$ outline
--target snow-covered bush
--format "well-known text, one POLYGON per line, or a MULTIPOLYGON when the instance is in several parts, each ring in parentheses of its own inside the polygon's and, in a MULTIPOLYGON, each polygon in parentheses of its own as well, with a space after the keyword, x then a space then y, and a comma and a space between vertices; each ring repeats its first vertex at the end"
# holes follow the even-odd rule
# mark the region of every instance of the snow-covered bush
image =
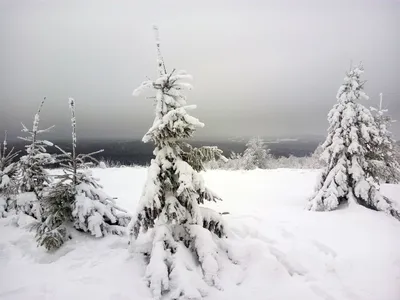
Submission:
POLYGON ((141 165, 137 165, 133 163, 125 164, 119 161, 108 159, 103 158, 105 157, 101 157, 99 160, 99 162, 98 167, 103 169, 110 168, 119 168, 134 167, 138 167, 141 165))
POLYGON ((388 110, 382 108, 382 94, 380 94, 380 103, 379 108, 371 107, 371 110, 374 114, 374 118, 379 130, 379 134, 382 141, 367 154, 372 163, 372 173, 384 183, 398 183, 400 180, 400 166, 395 156, 395 152, 396 142, 393 138, 389 128, 394 121, 391 118, 387 113, 388 110))
POLYGON ((250 170, 258 168, 263 169, 270 168, 273 158, 264 140, 258 137, 256 137, 249 140, 246 144, 246 148, 243 154, 239 153, 232 152, 229 159, 219 160, 221 161, 215 161, 211 164, 208 164, 207 167, 217 169, 219 168, 231 170, 250 170))
POLYGON ((270 150, 264 141, 259 138, 253 138, 246 144, 246 148, 243 154, 232 152, 228 159, 212 161, 207 164, 207 169, 243 170, 249 170, 257 168, 262 169, 276 169, 281 168, 304 169, 318 169, 324 167, 324 162, 319 158, 322 151, 321 146, 318 146, 312 154, 302 157, 298 157, 291 155, 287 157, 283 156, 277 157, 270 154, 270 150))
POLYGON ((258 137, 250 139, 246 145, 246 148, 241 159, 242 159, 242 164, 244 169, 249 170, 258 168, 263 169, 268 168, 268 163, 272 158, 270 151, 266 146, 265 141, 258 137))
POLYGON ((312 165, 310 162, 311 161, 311 157, 307 156, 308 157, 298 157, 291 155, 287 157, 283 156, 271 159, 269 163, 269 167, 272 169, 284 168, 297 169, 310 169, 312 165))
POLYGON ((45 191, 44 190, 51 182, 51 178, 44 167, 54 162, 54 158, 46 150, 47 146, 52 146, 52 143, 46 140, 42 140, 38 139, 38 135, 49 131, 54 126, 41 130, 39 129, 40 113, 46 98, 44 98, 40 104, 37 112, 35 115, 33 123, 32 130, 30 130, 23 124, 22 132, 26 133, 28 137, 18 137, 30 144, 25 146, 26 151, 26 155, 21 157, 18 166, 17 182, 18 186, 18 193, 15 204, 17 211, 21 212, 34 217, 38 220, 42 220, 42 209, 39 203, 45 191))
POLYGON ((129 226, 130 243, 133 251, 145 252, 148 258, 146 278, 155 300, 168 293, 171 299, 201 299, 204 294, 204 281, 218 288, 218 274, 220 267, 217 257, 219 252, 218 242, 225 234, 224 224, 219 214, 199 207, 202 203, 219 199, 214 193, 205 187, 203 179, 199 173, 207 160, 222 155, 218 148, 211 147, 196 149, 182 141, 191 137, 197 128, 205 125, 187 113, 196 106, 187 106, 182 90, 191 89, 191 84, 181 81, 192 78, 185 71, 177 71, 167 72, 161 55, 157 37, 158 63, 159 78, 154 81, 146 81, 133 93, 138 96, 144 89, 153 88, 156 92, 155 119, 152 126, 143 138, 144 143, 152 141, 155 145, 154 156, 149 167, 147 180, 136 213, 129 226), (196 264, 185 262, 185 256, 193 256, 200 267, 204 278, 203 286, 187 280, 192 276, 197 276, 196 264), (137 240, 139 236, 150 239, 144 246, 137 240))
POLYGON ((215 169, 237 170, 239 170, 243 168, 243 163, 242 154, 240 153, 231 152, 230 156, 227 160, 223 161, 216 161, 209 165, 208 166, 215 169))
POLYGON ((108 159, 101 158, 99 161, 99 168, 118 168, 125 167, 121 162, 117 161, 115 161, 108 159))
POLYGON ((379 190, 379 180, 371 171, 371 160, 367 157, 371 149, 376 149, 382 142, 379 129, 370 111, 362 105, 356 101, 367 97, 363 90, 364 82, 360 79, 363 69, 361 65, 348 72, 337 94, 337 103, 329 113, 328 118, 330 125, 326 141, 322 145, 323 150, 322 157, 328 162, 318 181, 315 193, 310 200, 308 209, 320 211, 336 209, 343 202, 358 203, 369 208, 386 212, 400 219, 400 210, 388 199, 382 196, 379 190))
POLYGON ((5 217, 10 209, 11 202, 13 201, 15 196, 16 190, 15 176, 17 171, 16 163, 14 161, 18 154, 18 152, 14 152, 14 147, 9 152, 7 149, 7 133, 6 131, 3 143, 0 147, 0 218, 5 217))
POLYGON ((44 210, 43 214, 45 219, 44 222, 36 225, 38 244, 49 250, 53 250, 59 248, 69 237, 68 224, 72 224, 74 228, 80 231, 87 232, 96 237, 101 237, 109 233, 122 235, 130 220, 130 215, 124 210, 120 208, 115 204, 115 200, 109 196, 102 190, 102 186, 98 183, 98 179, 94 178, 89 168, 93 162, 99 163, 91 156, 101 152, 102 150, 88 154, 76 154, 76 145, 77 141, 76 132, 75 105, 74 99, 70 98, 69 103, 72 115, 72 153, 68 153, 57 147, 62 153, 59 157, 58 161, 63 168, 63 174, 57 177, 58 181, 51 186, 49 191, 45 197, 43 197, 41 203, 44 210))
MULTIPOLYGON (((314 153, 308 156, 298 157, 291 155, 287 157, 283 156, 277 157, 268 154, 267 158, 264 165, 269 169, 287 168, 296 169, 318 169, 324 167, 324 162, 319 158, 320 154, 319 153, 320 149, 318 147, 314 153)), ((213 161, 207 165, 207 169, 214 169, 237 170, 242 170, 253 169, 248 167, 247 160, 244 159, 242 154, 232 153, 228 160, 222 161, 213 161)))
POLYGON ((319 144, 312 154, 311 155, 306 158, 308 158, 306 161, 307 168, 312 169, 317 169, 325 167, 326 165, 323 159, 321 159, 321 156, 323 152, 322 144, 319 144))

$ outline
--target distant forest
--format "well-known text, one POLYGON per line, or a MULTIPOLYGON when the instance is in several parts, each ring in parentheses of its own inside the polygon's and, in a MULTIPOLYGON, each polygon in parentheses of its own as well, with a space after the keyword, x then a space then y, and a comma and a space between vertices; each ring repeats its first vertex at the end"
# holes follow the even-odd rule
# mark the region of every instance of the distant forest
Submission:
MULTIPOLYGON (((145 144, 139 140, 130 141, 116 140, 79 140, 77 148, 78 153, 89 153, 103 148, 105 152, 95 155, 97 159, 109 160, 123 164, 130 165, 130 164, 145 165, 149 163, 153 156, 154 145, 151 143, 145 144)), ((274 156, 292 156, 302 157, 308 155, 314 151, 319 143, 315 141, 297 140, 299 141, 290 141, 272 142, 267 144, 274 156)), ((229 157, 231 152, 240 153, 244 151, 246 142, 229 141, 223 142, 191 141, 190 144, 196 147, 205 146, 216 146, 223 150, 225 156, 229 157)), ((71 146, 70 141, 51 141, 55 144, 59 146, 67 152, 71 150, 71 146)), ((17 150, 22 150, 20 156, 23 152, 25 143, 22 141, 15 141, 9 144, 17 150)), ((53 147, 48 147, 50 154, 58 151, 53 147)))

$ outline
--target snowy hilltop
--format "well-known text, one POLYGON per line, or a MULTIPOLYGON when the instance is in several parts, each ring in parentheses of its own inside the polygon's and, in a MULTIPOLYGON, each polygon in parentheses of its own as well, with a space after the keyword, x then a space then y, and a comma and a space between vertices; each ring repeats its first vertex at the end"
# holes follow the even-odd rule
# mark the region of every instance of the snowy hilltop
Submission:
POLYGON ((46 98, 41 102, 29 128, 22 123, 23 140, 26 144, 22 156, 9 147, 6 133, 0 152, 0 267, 3 275, 0 280, 0 299, 7 299, 146 299, 161 300, 254 299, 400 300, 400 150, 389 129, 393 121, 382 103, 381 95, 379 108, 368 108, 362 102, 369 98, 364 91, 363 65, 352 67, 347 71, 328 116, 329 125, 326 140, 304 158, 275 158, 262 138, 254 137, 249 140, 243 153, 231 153, 228 159, 217 146, 194 147, 190 142, 197 129, 206 125, 194 116, 196 105, 190 104, 191 77, 187 72, 167 68, 162 55, 158 30, 155 25, 158 78, 145 80, 132 94, 154 102, 154 120, 141 141, 153 145, 153 155, 149 167, 109 168, 95 157, 101 150, 88 153, 80 153, 77 125, 78 106, 74 98, 68 98, 71 124, 71 142, 67 150, 41 137, 54 128, 40 129, 41 114, 46 98))

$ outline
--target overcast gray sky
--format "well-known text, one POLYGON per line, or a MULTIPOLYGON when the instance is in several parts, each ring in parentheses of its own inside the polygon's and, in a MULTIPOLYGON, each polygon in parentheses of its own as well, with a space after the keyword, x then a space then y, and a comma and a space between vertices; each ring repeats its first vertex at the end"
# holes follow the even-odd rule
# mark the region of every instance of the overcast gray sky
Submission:
MULTIPOLYGON (((363 61, 365 67, 366 91, 371 98, 364 105, 377 105, 379 91, 384 93, 384 104, 395 118, 400 119, 400 1, 396 0, 283 0, 200 1, 64 0, 0 1, 0 129, 8 129, 11 135, 19 135, 21 120, 29 124, 43 95, 48 98, 42 113, 43 126, 56 124, 52 137, 69 137, 69 115, 67 98, 71 96, 76 99, 79 136, 97 138, 141 138, 153 121, 152 100, 131 96, 133 90, 147 77, 156 77, 156 60, 152 24, 159 24, 162 50, 167 67, 187 70, 193 77, 194 90, 188 94, 188 102, 199 107, 192 113, 207 125, 196 134, 198 138, 259 135, 270 136, 324 135, 328 125, 325 117, 335 101, 336 93, 351 62, 363 61)), ((392 127, 396 135, 400 137, 400 122, 392 127)))

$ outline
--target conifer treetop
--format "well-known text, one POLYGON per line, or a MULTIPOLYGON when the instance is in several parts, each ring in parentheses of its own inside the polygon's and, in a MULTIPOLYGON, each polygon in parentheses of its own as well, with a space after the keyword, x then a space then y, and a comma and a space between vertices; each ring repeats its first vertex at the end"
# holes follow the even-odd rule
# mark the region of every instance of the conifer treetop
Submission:
POLYGON ((346 76, 344 79, 344 83, 339 89, 336 98, 340 101, 344 102, 344 103, 348 102, 352 102, 358 99, 363 99, 368 100, 369 98, 363 90, 364 85, 366 81, 361 81, 361 77, 364 72, 364 68, 361 62, 359 66, 354 68, 347 72, 346 76))
POLYGON ((44 129, 39 129, 40 117, 41 112, 47 97, 44 97, 39 106, 33 120, 32 129, 28 129, 22 122, 22 132, 26 133, 27 137, 17 137, 29 143, 25 147, 26 151, 26 155, 21 158, 21 170, 22 174, 21 183, 22 190, 32 190, 36 184, 40 190, 43 182, 49 183, 50 179, 47 173, 44 169, 44 165, 50 164, 54 162, 54 158, 47 152, 46 148, 54 144, 46 140, 37 139, 39 134, 50 132, 54 125, 44 129))
MULTIPOLYGON (((51 129, 55 127, 55 125, 49 127, 45 129, 40 130, 39 128, 40 118, 40 114, 44 104, 46 100, 46 97, 44 97, 40 104, 36 113, 34 117, 32 128, 31 130, 26 127, 23 123, 21 123, 23 128, 21 131, 24 132, 28 133, 31 135, 28 137, 19 137, 19 139, 20 139, 31 142, 36 143, 36 140, 37 134, 45 133, 50 131, 51 129)), ((47 141, 40 141, 43 142, 51 143, 47 141)))
POLYGON ((151 88, 156 89, 155 104, 155 112, 156 116, 152 126, 145 135, 142 140, 146 143, 152 141, 157 144, 160 143, 165 144, 169 141, 173 142, 179 139, 185 139, 192 136, 196 128, 205 126, 198 119, 187 114, 187 111, 195 109, 196 105, 186 105, 186 98, 181 91, 193 89, 190 83, 181 80, 192 80, 192 76, 185 71, 177 71, 174 69, 169 73, 167 72, 160 48, 160 43, 158 26, 153 27, 155 33, 157 52, 157 66, 159 77, 155 80, 145 80, 138 88, 134 90, 133 95, 138 96, 144 91, 151 88))

